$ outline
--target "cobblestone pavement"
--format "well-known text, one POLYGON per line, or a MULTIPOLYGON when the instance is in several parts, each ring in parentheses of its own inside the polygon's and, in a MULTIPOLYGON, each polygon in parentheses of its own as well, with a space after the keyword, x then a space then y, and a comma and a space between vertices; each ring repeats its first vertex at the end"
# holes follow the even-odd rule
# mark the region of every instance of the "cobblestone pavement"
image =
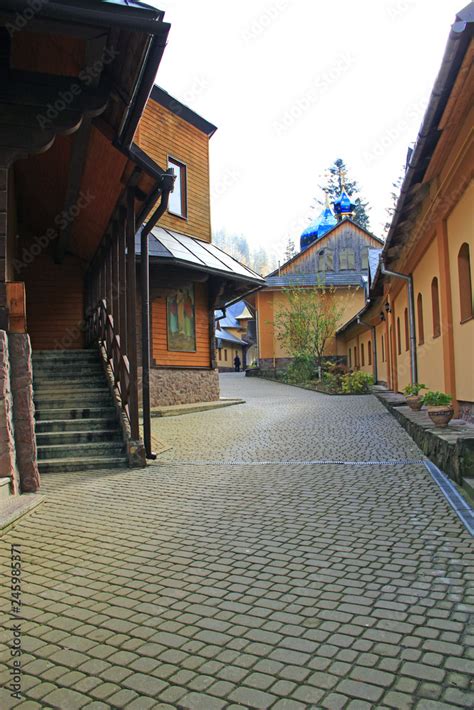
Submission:
MULTIPOLYGON (((422 456, 401 428, 372 397, 333 398, 272 383, 224 375, 224 394, 245 396, 247 404, 218 411, 154 422, 160 437, 177 445, 146 470, 44 476, 47 501, 6 535, 1 546, 2 563, 9 563, 10 543, 22 544, 24 620, 22 624, 24 701, 12 701, 6 689, 0 697, 0 707, 29 709, 176 708, 199 710, 346 708, 413 708, 424 710, 474 706, 472 613, 473 543, 420 463, 378 464, 310 464, 314 459, 418 461, 422 456), (254 463, 267 460, 298 463, 254 463)), ((2 642, 11 637, 11 623, 7 623, 2 642)))

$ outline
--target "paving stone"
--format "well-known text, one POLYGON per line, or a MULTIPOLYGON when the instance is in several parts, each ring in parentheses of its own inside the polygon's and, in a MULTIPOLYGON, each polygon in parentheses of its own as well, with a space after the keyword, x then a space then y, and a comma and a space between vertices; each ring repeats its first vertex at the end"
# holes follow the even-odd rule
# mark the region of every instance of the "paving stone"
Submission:
POLYGON ((75 710, 83 707, 91 701, 87 696, 70 689, 64 688, 57 688, 41 699, 47 708, 48 706, 62 708, 68 708, 68 710, 75 710))
POLYGON ((256 689, 242 686, 233 691, 233 692, 229 697, 230 700, 240 703, 247 707, 262 710, 269 707, 277 700, 276 696, 270 694, 256 689))

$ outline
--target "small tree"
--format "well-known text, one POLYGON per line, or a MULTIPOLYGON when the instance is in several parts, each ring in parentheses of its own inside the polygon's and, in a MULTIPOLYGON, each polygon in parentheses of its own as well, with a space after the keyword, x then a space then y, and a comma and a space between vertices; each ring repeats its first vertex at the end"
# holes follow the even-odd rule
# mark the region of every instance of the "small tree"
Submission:
POLYGON ((274 325, 277 338, 284 348, 294 360, 301 363, 302 369, 307 371, 316 364, 318 368, 322 367, 323 358, 326 345, 329 339, 334 336, 339 325, 344 311, 344 305, 341 299, 334 298, 337 290, 333 287, 326 287, 322 285, 309 288, 302 288, 293 286, 282 290, 285 297, 284 304, 276 311, 274 325))
MULTIPOLYGON (((369 229, 369 218, 368 211, 370 210, 369 203, 360 197, 360 188, 358 183, 355 179, 351 179, 348 173, 346 165, 342 159, 338 157, 328 169, 328 173, 326 177, 326 184, 319 187, 328 194, 332 203, 341 193, 343 186, 342 176, 344 175, 344 183, 347 193, 352 199, 355 205, 354 212, 354 221, 365 229, 369 229)), ((322 200, 318 200, 319 204, 323 204, 322 200)))
POLYGON ((285 250, 285 262, 289 261, 291 259, 295 256, 297 252, 296 247, 294 241, 291 237, 289 237, 285 250))

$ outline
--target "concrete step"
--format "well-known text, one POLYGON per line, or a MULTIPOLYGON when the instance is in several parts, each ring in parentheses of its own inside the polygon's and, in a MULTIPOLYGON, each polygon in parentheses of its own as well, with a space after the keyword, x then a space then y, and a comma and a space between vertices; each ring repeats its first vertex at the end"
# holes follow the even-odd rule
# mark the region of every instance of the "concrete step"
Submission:
POLYGON ((113 429, 104 429, 61 432, 36 432, 36 439, 38 447, 48 447, 56 445, 64 445, 75 446, 79 444, 109 442, 121 441, 122 434, 118 428, 113 429))
POLYGON ((100 364, 99 354, 95 351, 91 351, 91 355, 81 356, 67 356, 61 355, 50 357, 38 357, 34 355, 32 359, 33 367, 41 367, 50 368, 56 365, 59 367, 65 367, 69 364, 75 364, 86 367, 100 364))
POLYGON ((34 364, 33 368, 34 372, 34 376, 49 377, 58 377, 71 375, 76 377, 85 376, 91 374, 99 376, 100 375, 104 376, 102 365, 99 363, 89 363, 85 364, 77 363, 72 363, 68 362, 66 363, 48 363, 47 365, 39 364, 34 364))
POLYGON ((127 468, 128 465, 125 457, 110 456, 108 457, 96 458, 92 457, 79 459, 71 458, 44 460, 38 462, 40 474, 55 473, 65 473, 94 470, 98 471, 102 470, 127 468))
POLYGON ((118 427, 118 423, 116 417, 103 417, 99 418, 70 419, 64 420, 38 420, 36 423, 36 430, 37 436, 41 434, 58 432, 59 433, 92 431, 103 430, 111 430, 118 427))
POLYGON ((115 409, 110 400, 106 404, 102 406, 96 402, 93 406, 78 406, 72 407, 67 403, 63 406, 58 407, 50 406, 50 403, 40 402, 36 403, 35 419, 39 422, 48 421, 48 422, 67 421, 72 421, 107 418, 115 418, 115 409))
POLYGON ((98 459, 104 457, 119 457, 124 454, 124 445, 122 441, 108 442, 71 444, 38 445, 37 449, 38 455, 38 461, 42 460, 61 459, 74 457, 76 459, 92 457, 98 459))
POLYGON ((9 500, 12 495, 11 491, 10 478, 0 478, 0 501, 9 500))
POLYGON ((67 379, 64 377, 42 379, 37 377, 33 377, 33 385, 35 392, 42 394, 49 391, 60 392, 71 390, 73 393, 77 390, 88 390, 92 389, 101 390, 106 390, 110 392, 109 388, 105 384, 105 379, 104 375, 99 376, 95 375, 86 375, 83 377, 71 377, 67 379))
POLYGON ((76 392, 71 390, 65 391, 59 389, 55 392, 42 392, 40 396, 35 392, 34 400, 35 406, 39 409, 82 409, 94 407, 103 407, 111 404, 111 397, 109 389, 105 388, 104 390, 83 390, 76 392))
POLYGON ((70 358, 72 359, 77 358, 88 358, 97 359, 98 355, 97 350, 93 349, 85 349, 63 350, 58 349, 52 350, 33 350, 33 359, 47 359, 70 358))

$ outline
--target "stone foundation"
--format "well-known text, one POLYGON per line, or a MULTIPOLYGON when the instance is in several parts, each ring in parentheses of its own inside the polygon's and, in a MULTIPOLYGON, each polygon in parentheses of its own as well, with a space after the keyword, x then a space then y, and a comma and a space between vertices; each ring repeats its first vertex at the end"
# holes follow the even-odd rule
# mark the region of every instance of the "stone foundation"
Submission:
POLYGON ((0 477, 10 478, 13 494, 37 492, 40 481, 38 472, 35 433, 31 347, 29 336, 25 334, 10 334, 8 337, 5 331, 0 331, 0 477))
POLYGON ((182 404, 190 404, 200 402, 209 402, 219 400, 220 394, 218 370, 204 370, 152 368, 150 374, 151 407, 166 406, 182 404))
POLYGON ((0 330, 0 478, 8 478, 10 482, 12 493, 19 493, 19 487, 18 475, 16 467, 15 448, 13 422, 13 400, 11 390, 11 372, 8 342, 8 337, 5 331, 0 330))

